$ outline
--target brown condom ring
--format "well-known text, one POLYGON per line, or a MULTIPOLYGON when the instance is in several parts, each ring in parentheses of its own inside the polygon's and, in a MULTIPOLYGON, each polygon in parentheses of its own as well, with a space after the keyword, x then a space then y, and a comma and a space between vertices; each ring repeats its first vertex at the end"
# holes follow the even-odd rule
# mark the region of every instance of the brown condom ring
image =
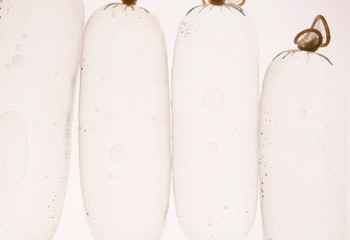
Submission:
POLYGON ((294 43, 298 45, 298 49, 303 51, 316 52, 322 44, 323 40, 323 37, 321 32, 315 29, 311 29, 313 28, 304 30, 297 35, 294 40, 294 43), (303 41, 304 40, 300 38, 303 36, 305 36, 311 34, 311 33, 315 33, 317 37, 317 43, 315 42, 316 38, 312 38, 312 40, 307 42, 303 41))
POLYGON ((298 45, 299 50, 312 52, 316 52, 320 47, 325 47, 329 45, 331 38, 330 32, 328 24, 326 20, 322 15, 318 15, 315 19, 311 27, 311 28, 302 31, 295 37, 294 42, 294 43, 298 45), (324 38, 320 31, 314 28, 319 21, 321 21, 323 25, 325 32, 326 36, 324 38), (314 37, 310 37, 312 33, 314 37), (325 38, 325 42, 323 44, 323 42, 325 38))
MULTIPOLYGON (((326 35, 326 42, 321 44, 322 45, 319 47, 324 47, 328 46, 331 40, 331 36, 330 31, 328 24, 326 20, 323 15, 318 15, 315 19, 311 27, 311 28, 315 28, 316 24, 321 20, 322 23, 324 27, 326 35)), ((324 38, 323 39, 324 41, 324 38)))
POLYGON ((122 0, 123 4, 128 6, 132 5, 136 5, 137 0, 122 0))

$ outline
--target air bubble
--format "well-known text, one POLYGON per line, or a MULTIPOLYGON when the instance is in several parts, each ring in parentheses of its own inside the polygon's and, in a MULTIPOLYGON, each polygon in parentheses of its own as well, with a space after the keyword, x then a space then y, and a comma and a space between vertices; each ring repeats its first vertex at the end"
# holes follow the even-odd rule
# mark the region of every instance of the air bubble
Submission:
POLYGON ((13 112, 6 112, 0 116, 0 190, 11 190, 19 186, 23 179, 27 166, 27 159, 28 149, 27 136, 25 124, 23 120, 17 113, 13 112))
POLYGON ((116 174, 113 172, 109 174, 109 179, 114 180, 116 179, 116 174))
POLYGON ((13 57, 12 62, 13 66, 16 68, 20 68, 24 66, 25 64, 25 58, 21 55, 17 55, 13 57))
POLYGON ((125 148, 119 145, 114 145, 110 150, 110 159, 114 162, 120 162, 126 160, 127 156, 127 152, 126 152, 125 148))
POLYGON ((19 52, 20 51, 22 50, 22 45, 21 44, 17 44, 15 47, 15 51, 19 52))

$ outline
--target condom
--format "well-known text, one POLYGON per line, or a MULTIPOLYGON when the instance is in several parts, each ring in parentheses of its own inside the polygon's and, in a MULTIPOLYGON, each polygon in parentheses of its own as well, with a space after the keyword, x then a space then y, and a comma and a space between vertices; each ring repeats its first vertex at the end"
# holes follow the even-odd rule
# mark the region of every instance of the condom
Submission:
POLYGON ((316 52, 318 48, 327 46, 330 41, 330 32, 324 16, 317 16, 312 28, 298 34, 295 41, 303 51, 299 50, 292 50, 281 53, 273 60, 266 73, 262 92, 260 110, 259 152, 261 203, 265 239, 289 239, 308 240, 312 239, 325 240, 331 239, 340 240, 347 240, 346 191, 346 111, 343 85, 330 59, 316 52), (324 22, 316 27, 316 23, 320 21, 324 22))
POLYGON ((81 78, 79 117, 80 165, 85 212, 91 232, 96 239, 107 239, 140 240, 159 239, 166 219, 169 198, 170 176, 170 110, 166 51, 163 33, 157 19, 146 10, 133 4, 113 3, 98 9, 89 20, 84 39, 81 78))
POLYGON ((258 169, 257 164, 258 98, 259 87, 258 70, 258 43, 256 29, 251 19, 242 8, 234 4, 226 4, 220 5, 208 4, 193 8, 182 20, 178 33, 174 57, 172 88, 173 126, 173 164, 174 190, 177 214, 183 230, 187 238, 191 240, 232 239, 245 239, 253 222, 256 210, 258 169))
POLYGON ((82 1, 65 0, 32 1, 18 0, 14 1, 4 0, 0 2, 0 122, 0 239, 51 240, 58 225, 62 211, 68 175, 70 150, 70 138, 74 95, 76 79, 79 64, 84 23, 84 13, 82 1))

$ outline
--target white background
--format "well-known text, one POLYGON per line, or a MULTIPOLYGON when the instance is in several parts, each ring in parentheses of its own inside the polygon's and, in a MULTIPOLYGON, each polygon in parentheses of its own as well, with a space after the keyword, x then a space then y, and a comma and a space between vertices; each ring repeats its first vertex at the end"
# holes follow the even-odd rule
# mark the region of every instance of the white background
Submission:
MULTIPOLYGON (((248 0, 244 8, 254 18, 258 30, 260 43, 260 74, 262 83, 264 74, 270 62, 279 52, 294 48, 293 39, 298 32, 310 26, 315 16, 322 13, 327 19, 331 29, 332 39, 330 46, 326 49, 322 49, 318 51, 330 58, 334 64, 340 67, 346 86, 347 95, 350 95, 350 63, 349 59, 350 49, 350 13, 350 0, 248 0)), ((93 240, 88 229, 84 214, 80 189, 78 149, 78 126, 77 119, 78 87, 75 104, 75 111, 73 123, 71 168, 65 204, 61 221, 54 240, 93 240)), ((171 63, 178 25, 186 12, 194 6, 201 4, 201 0, 139 0, 138 5, 144 7, 157 17, 163 27, 167 43, 169 59, 169 71, 171 68, 171 63)), ((177 221, 174 206, 173 197, 171 197, 167 223, 162 240, 185 240, 177 221)), ((258 207, 257 216, 248 240, 263 240, 260 212, 258 207)), ((85 0, 86 16, 86 21, 94 10, 112 1, 109 0, 85 0)), ((347 104, 350 106, 350 96, 347 104)), ((347 112, 350 120, 350 111, 347 112)), ((349 126, 348 137, 350 132, 349 126)))

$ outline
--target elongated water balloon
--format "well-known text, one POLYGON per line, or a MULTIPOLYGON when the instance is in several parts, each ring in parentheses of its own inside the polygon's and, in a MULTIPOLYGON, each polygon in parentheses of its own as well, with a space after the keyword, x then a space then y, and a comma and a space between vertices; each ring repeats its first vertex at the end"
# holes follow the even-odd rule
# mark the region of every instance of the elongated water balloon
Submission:
POLYGON ((258 103, 258 47, 256 29, 251 19, 240 6, 222 1, 210 1, 210 4, 201 5, 190 10, 181 23, 178 34, 174 57, 172 98, 173 114, 173 157, 174 191, 178 216, 186 237, 190 240, 210 240, 215 239, 222 240, 245 239, 255 216, 257 196, 257 147, 258 103))
POLYGON ((337 74, 336 68, 327 57, 316 52, 319 47, 326 47, 330 42, 330 31, 324 16, 317 16, 311 28, 303 31, 296 36, 295 42, 300 50, 292 50, 281 53, 272 62, 266 73, 261 99, 260 112, 260 152, 259 156, 262 214, 264 225, 265 239, 280 240, 290 239, 307 240, 313 239, 324 240, 347 240, 346 191, 346 113, 343 84, 337 74))
POLYGON ((86 215, 90 229, 95 239, 104 240, 122 239, 127 240, 152 240, 160 238, 166 218, 169 196, 170 172, 170 133, 168 79, 166 52, 163 34, 157 19, 146 10, 138 6, 134 5, 135 1, 126 1, 122 3, 113 3, 97 10, 89 20, 84 38, 79 119, 80 159, 82 186, 86 215))
POLYGON ((59 222, 64 200, 69 168, 70 142, 71 124, 76 78, 79 62, 81 58, 80 51, 83 34, 84 14, 82 0, 15 0, 2 0, 0 4, 0 240, 51 240, 59 222))

